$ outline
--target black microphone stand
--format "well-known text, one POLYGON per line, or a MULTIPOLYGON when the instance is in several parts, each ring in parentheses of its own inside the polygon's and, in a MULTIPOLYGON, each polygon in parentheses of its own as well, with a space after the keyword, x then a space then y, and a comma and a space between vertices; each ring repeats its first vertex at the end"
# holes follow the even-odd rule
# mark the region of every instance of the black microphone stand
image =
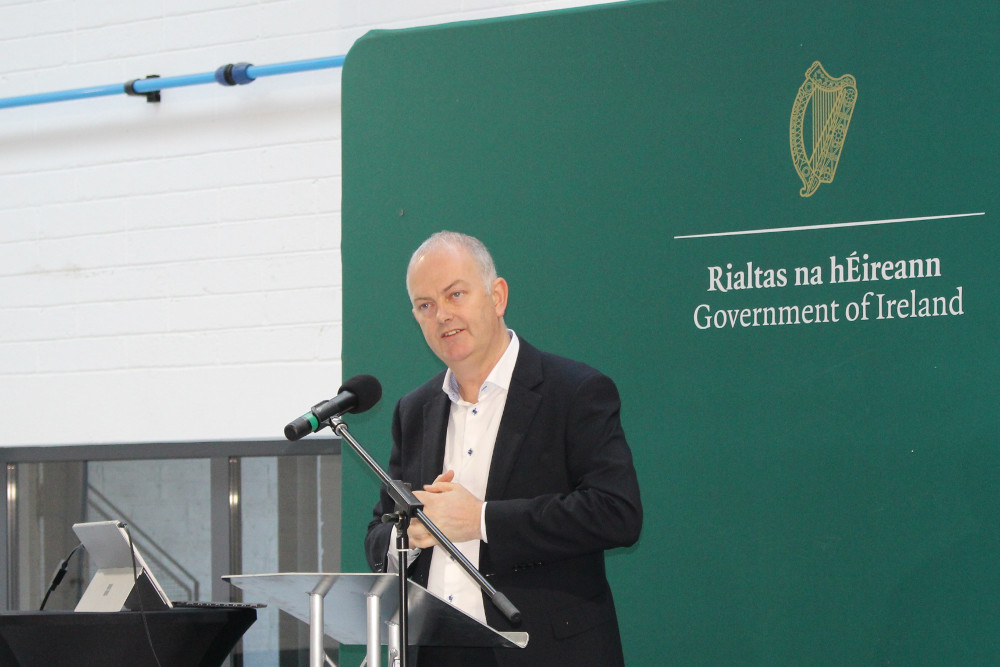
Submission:
POLYGON ((408 609, 407 580, 409 541, 407 531, 410 521, 414 518, 419 519, 442 547, 454 558, 477 583, 490 599, 494 606, 514 625, 520 625, 521 614, 505 595, 496 590, 456 546, 438 528, 423 512, 423 505, 416 497, 408 485, 399 480, 392 480, 375 460, 350 433, 346 425, 339 415, 327 421, 333 432, 347 442, 375 474, 379 477, 395 504, 395 512, 384 516, 382 521, 395 523, 397 528, 397 549, 399 564, 399 593, 400 665, 407 667, 406 658, 408 643, 408 609))

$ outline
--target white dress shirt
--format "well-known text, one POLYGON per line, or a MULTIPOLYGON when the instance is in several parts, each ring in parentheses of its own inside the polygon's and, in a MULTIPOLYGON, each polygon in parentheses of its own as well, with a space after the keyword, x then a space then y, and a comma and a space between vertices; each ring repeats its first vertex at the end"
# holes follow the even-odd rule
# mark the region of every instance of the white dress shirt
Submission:
MULTIPOLYGON (((476 404, 461 399, 457 381, 449 368, 446 373, 442 388, 451 401, 442 473, 452 469, 456 472, 452 483, 460 484, 479 500, 485 498, 494 447, 519 349, 519 341, 514 331, 507 329, 511 339, 507 348, 480 388, 476 404)), ((443 548, 434 548, 432 555, 427 589, 432 593, 485 623, 485 611, 480 587, 443 548)), ((480 539, 456 543, 456 546, 475 567, 479 565, 480 539)), ((389 572, 398 571, 398 560, 395 547, 396 532, 394 527, 389 544, 389 572)), ((484 502, 480 520, 482 543, 487 541, 484 502)), ((412 548, 408 553, 408 560, 414 559, 421 550, 412 548)))
MULTIPOLYGON (((515 333, 508 329, 511 340, 504 354, 492 370, 479 390, 477 402, 471 403, 461 398, 457 382, 450 370, 446 374, 442 388, 451 400, 450 416, 447 431, 443 471, 455 470, 454 483, 460 484, 479 500, 485 498, 493 452, 520 344, 515 333)), ((485 623, 485 612, 480 587, 444 549, 435 548, 432 554, 428 583, 428 590, 485 623)), ((478 568, 479 562, 480 540, 456 543, 456 547, 478 568)), ((488 541, 485 523, 485 503, 480 517, 483 542, 488 541)))

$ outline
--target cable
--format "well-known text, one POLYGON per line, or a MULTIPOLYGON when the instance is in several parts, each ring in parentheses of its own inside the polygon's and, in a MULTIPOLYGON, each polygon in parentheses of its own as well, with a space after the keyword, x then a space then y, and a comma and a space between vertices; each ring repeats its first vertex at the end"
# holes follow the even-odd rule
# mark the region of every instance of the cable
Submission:
POLYGON ((56 589, 63 579, 68 569, 69 562, 72 557, 83 545, 81 543, 72 549, 68 556, 63 560, 55 572, 51 583, 42 600, 39 610, 43 610, 51 593, 56 589))
POLYGON ((127 524, 122 523, 121 525, 124 529, 128 538, 131 555, 134 585, 134 589, 139 599, 140 612, 148 643, 156 663, 158 667, 162 667, 154 646, 150 631, 148 624, 147 616, 144 604, 142 592, 139 587, 138 578, 136 552, 133 544, 132 537, 127 524))

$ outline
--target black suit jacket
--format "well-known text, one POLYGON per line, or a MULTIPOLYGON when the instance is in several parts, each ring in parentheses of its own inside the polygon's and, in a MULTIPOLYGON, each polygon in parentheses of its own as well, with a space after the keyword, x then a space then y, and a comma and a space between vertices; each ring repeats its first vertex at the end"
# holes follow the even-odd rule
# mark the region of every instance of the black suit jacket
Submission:
MULTIPOLYGON (((620 399, 613 381, 589 366, 539 351, 522 339, 493 454, 486 495, 486 524, 488 544, 481 544, 480 570, 523 614, 522 628, 530 634, 527 649, 497 649, 496 657, 500 665, 621 665, 623 661, 615 608, 604 567, 604 550, 631 545, 639 538, 642 519, 640 495, 632 457, 620 423, 620 399)), ((394 444, 388 470, 390 477, 411 483, 415 490, 433 481, 442 471, 450 401, 441 389, 444 372, 402 398, 396 406, 393 423, 394 444)), ((391 526, 380 521, 394 506, 384 490, 366 538, 366 553, 372 570, 384 572, 391 526)), ((423 551, 412 566, 411 578, 426 586, 432 549, 423 551)), ((486 599, 485 608, 489 625, 501 630, 513 629, 486 599)))

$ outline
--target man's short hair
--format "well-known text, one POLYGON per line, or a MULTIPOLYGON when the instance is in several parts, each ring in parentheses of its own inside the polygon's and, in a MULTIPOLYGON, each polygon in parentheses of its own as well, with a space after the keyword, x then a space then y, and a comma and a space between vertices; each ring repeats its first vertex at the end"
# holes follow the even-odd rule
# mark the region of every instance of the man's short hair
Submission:
POLYGON ((433 250, 445 247, 457 247, 466 249, 475 261, 487 293, 491 291, 493 283, 498 276, 493 258, 484 244, 476 238, 462 233, 450 231, 440 231, 427 238, 413 253, 409 262, 406 274, 408 278, 416 262, 424 255, 433 250))

